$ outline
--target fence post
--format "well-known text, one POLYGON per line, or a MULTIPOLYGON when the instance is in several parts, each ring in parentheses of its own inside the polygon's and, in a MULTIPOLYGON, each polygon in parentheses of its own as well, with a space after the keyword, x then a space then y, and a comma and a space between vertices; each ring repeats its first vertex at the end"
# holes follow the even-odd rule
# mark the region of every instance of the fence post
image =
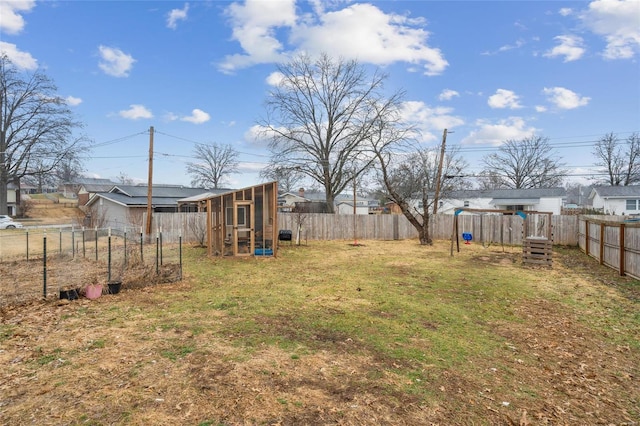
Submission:
POLYGON ((179 239, 179 280, 182 281, 183 262, 182 255, 182 236, 180 232, 179 239))
POLYGON ((26 234, 26 258, 28 262, 29 260, 29 232, 27 229, 26 234))
POLYGON ((59 254, 62 255, 62 228, 59 228, 59 254))
POLYGON ((124 233, 124 268, 128 267, 127 266, 127 244, 127 233, 126 228, 125 226, 124 233))
POLYGON ((590 225, 589 220, 585 220, 585 251, 587 255, 590 255, 590 238, 589 231, 590 225))
POLYGON ((111 245, 111 228, 108 228, 108 274, 107 281, 111 283, 111 262, 112 258, 111 245))
POLYGON ((96 225, 95 230, 95 257, 96 263, 98 260, 98 229, 96 225))
POLYGON ((46 299, 47 295, 47 258, 46 231, 43 235, 43 289, 43 298, 46 299))
POLYGON ((601 222, 600 227, 600 235, 599 260, 599 264, 602 265, 604 264, 604 257, 605 235, 604 237, 605 231, 605 224, 601 222))
POLYGON ((141 264, 144 264, 143 257, 143 235, 142 228, 141 228, 139 241, 140 243, 140 258, 141 264))
POLYGON ((86 241, 85 234, 85 229, 83 225, 82 230, 82 244, 83 258, 87 257, 86 256, 86 252, 85 241, 86 241))
POLYGON ((156 263, 155 261, 156 267, 156 274, 159 274, 159 232, 157 232, 156 235, 156 263))
POLYGON ((619 253, 619 275, 624 277, 625 273, 625 224, 621 222, 619 232, 620 232, 619 239, 619 248, 620 246, 619 253))

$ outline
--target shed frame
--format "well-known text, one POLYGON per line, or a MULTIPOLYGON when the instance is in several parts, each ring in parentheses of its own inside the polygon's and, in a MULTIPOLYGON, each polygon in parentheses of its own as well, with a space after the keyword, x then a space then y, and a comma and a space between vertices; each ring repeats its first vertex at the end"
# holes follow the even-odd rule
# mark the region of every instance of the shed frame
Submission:
POLYGON ((260 256, 271 255, 276 256, 278 247, 277 203, 278 187, 277 182, 270 182, 211 196, 206 199, 207 225, 207 242, 208 256, 260 256))

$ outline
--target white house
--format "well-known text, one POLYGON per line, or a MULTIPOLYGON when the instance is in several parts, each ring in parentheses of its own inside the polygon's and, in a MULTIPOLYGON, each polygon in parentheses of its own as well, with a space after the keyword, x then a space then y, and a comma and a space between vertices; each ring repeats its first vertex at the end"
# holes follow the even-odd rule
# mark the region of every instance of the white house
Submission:
POLYGON ((565 188, 536 188, 532 189, 507 189, 454 191, 448 194, 439 201, 438 213, 454 214, 457 208, 487 209, 496 210, 529 211, 550 212, 555 215, 560 215, 565 193, 565 188))
POLYGON ((640 184, 633 186, 594 186, 588 198, 592 201, 593 208, 601 211, 606 214, 615 215, 640 215, 640 184))

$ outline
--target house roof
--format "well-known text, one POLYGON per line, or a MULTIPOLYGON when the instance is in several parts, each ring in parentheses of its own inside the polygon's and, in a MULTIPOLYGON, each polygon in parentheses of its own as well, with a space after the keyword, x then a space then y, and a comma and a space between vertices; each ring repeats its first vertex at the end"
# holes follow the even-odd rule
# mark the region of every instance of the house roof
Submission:
MULTIPOLYGON (((121 205, 131 207, 146 206, 148 202, 148 185, 117 185, 112 187, 110 191, 105 193, 99 193, 90 199, 87 205, 93 204, 97 198, 102 198, 107 199, 121 205)), ((152 204, 156 207, 170 207, 177 206, 177 202, 187 198, 203 196, 206 192, 211 196, 211 190, 208 191, 202 188, 192 188, 180 186, 153 185, 152 192, 152 204)), ((230 189, 218 189, 219 193, 225 193, 231 191, 230 189)))
POLYGON ((494 205, 535 205, 540 202, 540 198, 494 198, 488 203, 494 205))
POLYGON ((602 198, 617 198, 640 197, 640 185, 633 185, 631 186, 594 186, 590 195, 589 198, 593 198, 596 193, 602 198))
POLYGON ((502 200, 519 201, 514 204, 521 204, 523 199, 527 200, 551 197, 563 197, 566 193, 566 189, 559 187, 554 188, 542 188, 520 189, 503 189, 481 190, 469 190, 453 191, 447 194, 446 199, 461 199, 484 198, 489 198, 499 200, 503 204, 502 200))
POLYGON ((80 186, 86 190, 84 191, 90 192, 88 193, 104 192, 108 192, 114 187, 115 183, 110 183, 108 184, 83 184, 80 186))
POLYGON ((105 185, 109 186, 109 188, 117 184, 117 183, 110 180, 111 179, 99 178, 79 177, 69 182, 65 182, 65 184, 78 185, 105 185))

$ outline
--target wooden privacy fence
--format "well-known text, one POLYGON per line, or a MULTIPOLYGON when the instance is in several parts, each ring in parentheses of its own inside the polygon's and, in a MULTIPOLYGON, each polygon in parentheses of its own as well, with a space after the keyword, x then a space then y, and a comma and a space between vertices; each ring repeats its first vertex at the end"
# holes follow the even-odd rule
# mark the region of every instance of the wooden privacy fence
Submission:
POLYGON ((579 216, 579 247, 587 254, 595 258, 602 264, 617 270, 620 275, 628 275, 640 279, 640 222, 625 222, 624 217, 608 216, 585 216, 579 216))
MULTIPOLYGON (((359 240, 379 240, 418 239, 418 232, 403 215, 363 215, 313 214, 279 213, 278 218, 278 229, 291 230, 294 236, 300 222, 302 223, 300 236, 304 240, 349 240, 355 238, 359 240)), ((475 242, 511 245, 522 245, 523 241, 522 231, 524 222, 520 216, 488 214, 460 214, 459 219, 458 233, 471 233, 475 242)), ((206 213, 156 213, 153 217, 153 233, 160 229, 166 242, 176 242, 181 235, 185 243, 198 243, 206 237, 206 213)), ((552 216, 553 244, 578 246, 578 216, 552 216)), ((440 214, 431 217, 431 234, 433 239, 449 240, 451 237, 454 215, 440 214)), ((546 215, 529 215, 526 220, 531 222, 527 223, 528 234, 524 237, 539 236, 545 227, 546 215)))

